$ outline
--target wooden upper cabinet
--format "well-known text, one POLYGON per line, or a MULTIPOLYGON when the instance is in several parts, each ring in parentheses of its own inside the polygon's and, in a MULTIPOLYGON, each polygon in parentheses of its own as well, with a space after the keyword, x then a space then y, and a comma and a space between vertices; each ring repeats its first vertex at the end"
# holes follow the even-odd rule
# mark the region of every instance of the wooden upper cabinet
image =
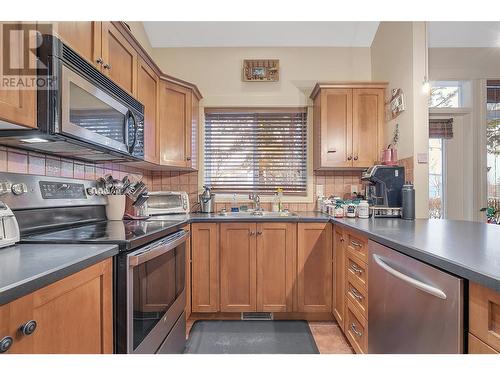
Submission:
POLYGON ((346 274, 345 266, 346 260, 346 256, 344 232, 341 227, 335 225, 333 229, 333 274, 333 287, 332 312, 340 327, 344 330, 345 318, 345 296, 346 274))
POLYGON ((330 223, 298 223, 297 240, 297 258, 298 312, 332 312, 332 306, 332 229, 330 223))
MULTIPOLYGON (((6 122, 31 128, 37 128, 37 118, 36 114, 37 106, 37 92, 33 89, 27 89, 22 87, 14 88, 3 88, 3 83, 0 86, 0 122, 5 121, 6 122)), ((24 58, 26 49, 31 45, 36 45, 35 40, 30 40, 29 32, 20 33, 14 32, 5 38, 3 34, 3 24, 11 24, 15 27, 21 27, 22 23, 15 24, 8 22, 0 22, 0 40, 2 56, 8 52, 10 56, 10 61, 11 67, 20 69, 20 75, 29 74, 27 70, 36 68, 36 57, 33 53, 29 53, 27 62, 24 58), (5 40, 9 41, 9 45, 4 45, 5 40)), ((3 125, 0 123, 0 130, 3 125)), ((5 74, 5 68, 2 74, 5 74)))
POLYGON ((314 102, 313 120, 314 128, 314 169, 351 168, 365 168, 374 164, 378 159, 378 154, 384 147, 383 141, 384 121, 384 103, 385 83, 360 83, 326 84, 318 83, 310 96, 314 102))
POLYGON ((293 308, 294 282, 296 275, 296 224, 292 223, 277 223, 257 223, 257 311, 262 312, 291 312, 293 308))
POLYGON ((92 266, 0 307, 0 333, 1 337, 8 335, 15 339, 8 353, 23 354, 85 354, 113 353, 113 344, 112 273, 112 260, 108 259, 92 266), (31 335, 27 336, 20 334, 19 327, 31 320, 36 321, 36 329, 31 335))
POLYGON ((249 312, 256 311, 256 223, 222 223, 220 226, 220 254, 221 312, 249 312))
POLYGON ((101 32, 101 22, 93 21, 81 21, 76 22, 53 22, 54 34, 60 38, 64 43, 68 45, 80 55, 94 65, 96 68, 101 69, 102 65, 101 32))
POLYGON ((350 140, 352 137, 352 89, 326 89, 321 91, 315 102, 319 108, 316 112, 319 116, 314 119, 314 129, 319 147, 315 147, 315 165, 322 168, 329 167, 350 167, 352 162, 348 159, 352 153, 352 144, 350 140))
POLYGON ((352 148, 353 162, 353 167, 361 167, 365 168, 373 165, 378 160, 379 152, 383 147, 382 131, 384 124, 384 89, 377 89, 366 88, 362 89, 353 89, 353 101, 352 140, 353 144, 352 148))
POLYGON ((103 58, 102 72, 120 86, 132 96, 136 96, 137 80, 137 75, 138 53, 130 43, 111 22, 102 22, 102 60, 103 58))
POLYGON ((139 59, 138 64, 137 83, 137 98, 144 106, 144 157, 147 162, 159 163, 159 138, 158 134, 159 100, 160 87, 159 78, 153 70, 143 59, 139 59))
POLYGON ((179 167, 190 167, 191 163, 191 141, 190 143, 192 128, 192 94, 189 88, 166 81, 162 80, 160 84, 160 121, 159 125, 160 137, 160 164, 179 167))
POLYGON ((219 311, 219 252, 218 229, 217 223, 193 223, 191 226, 191 243, 192 285, 191 283, 192 302, 191 307, 193 312, 215 312, 219 311))

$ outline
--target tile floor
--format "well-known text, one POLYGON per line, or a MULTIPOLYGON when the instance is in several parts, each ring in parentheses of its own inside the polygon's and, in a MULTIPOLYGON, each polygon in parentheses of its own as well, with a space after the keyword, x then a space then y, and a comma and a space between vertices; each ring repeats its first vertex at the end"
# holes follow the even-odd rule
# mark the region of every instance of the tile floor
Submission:
MULTIPOLYGON (((346 338, 340 329, 337 323, 333 321, 322 321, 318 322, 309 322, 309 326, 310 328, 317 346, 321 354, 352 354, 354 353, 346 338)), ((196 320, 189 319, 186 323, 186 336, 188 336, 192 326, 196 320)))

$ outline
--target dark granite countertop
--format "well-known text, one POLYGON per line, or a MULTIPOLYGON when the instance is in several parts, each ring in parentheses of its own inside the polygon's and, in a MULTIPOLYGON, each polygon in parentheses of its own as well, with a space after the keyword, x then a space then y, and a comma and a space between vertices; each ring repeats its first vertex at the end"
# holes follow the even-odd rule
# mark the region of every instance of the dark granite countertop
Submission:
POLYGON ((402 253, 468 280, 479 283, 494 290, 500 291, 500 226, 467 221, 420 219, 409 221, 398 219, 339 219, 331 218, 332 222, 361 232, 374 241, 394 249, 402 253))
POLYGON ((363 233, 370 239, 448 272, 493 289, 500 292, 500 227, 495 225, 464 221, 421 219, 413 221, 408 221, 400 219, 351 219, 347 218, 335 219, 319 212, 297 212, 296 216, 282 217, 251 217, 237 218, 228 216, 222 217, 217 214, 200 214, 180 215, 179 220, 192 222, 215 221, 221 222, 230 220, 235 221, 281 221, 304 222, 330 222, 343 225, 363 233))
POLYGON ((0 249, 0 305, 7 303, 90 266, 100 261, 118 254, 118 247, 114 245, 71 245, 49 244, 20 244, 0 249))

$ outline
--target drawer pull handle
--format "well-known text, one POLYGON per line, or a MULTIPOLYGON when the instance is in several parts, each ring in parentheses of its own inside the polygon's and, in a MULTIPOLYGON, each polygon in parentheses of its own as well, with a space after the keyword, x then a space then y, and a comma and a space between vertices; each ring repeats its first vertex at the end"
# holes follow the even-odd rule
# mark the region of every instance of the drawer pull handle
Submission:
POLYGON ((353 296, 359 301, 361 302, 363 299, 363 297, 355 288, 351 287, 350 291, 353 296))
POLYGON ((12 345, 13 343, 13 338, 10 336, 4 336, 0 341, 0 353, 4 353, 8 351, 12 345))
POLYGON ((351 264, 350 268, 351 268, 352 271, 358 274, 362 274, 363 272, 363 270, 362 269, 357 267, 355 264, 351 264))
POLYGON ((359 248, 363 246, 362 244, 356 241, 352 240, 351 241, 351 245, 355 247, 359 247, 359 248))
POLYGON ((351 326, 351 331, 358 336, 360 337, 364 334, 362 332, 358 330, 355 323, 352 323, 351 326))

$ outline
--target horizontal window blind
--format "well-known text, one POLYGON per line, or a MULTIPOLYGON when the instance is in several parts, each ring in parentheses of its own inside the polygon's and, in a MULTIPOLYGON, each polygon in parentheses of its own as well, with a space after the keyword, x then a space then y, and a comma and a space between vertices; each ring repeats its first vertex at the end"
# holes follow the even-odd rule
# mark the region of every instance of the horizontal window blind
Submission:
POLYGON ((453 119, 429 119, 429 138, 453 139, 453 119))
POLYGON ((224 193, 243 193, 256 192, 265 194, 273 193, 278 188, 283 188, 285 194, 306 195, 307 183, 307 114, 305 109, 284 111, 272 110, 242 110, 234 111, 226 110, 220 111, 207 109, 205 115, 204 164, 205 184, 210 185, 215 192, 224 193))

